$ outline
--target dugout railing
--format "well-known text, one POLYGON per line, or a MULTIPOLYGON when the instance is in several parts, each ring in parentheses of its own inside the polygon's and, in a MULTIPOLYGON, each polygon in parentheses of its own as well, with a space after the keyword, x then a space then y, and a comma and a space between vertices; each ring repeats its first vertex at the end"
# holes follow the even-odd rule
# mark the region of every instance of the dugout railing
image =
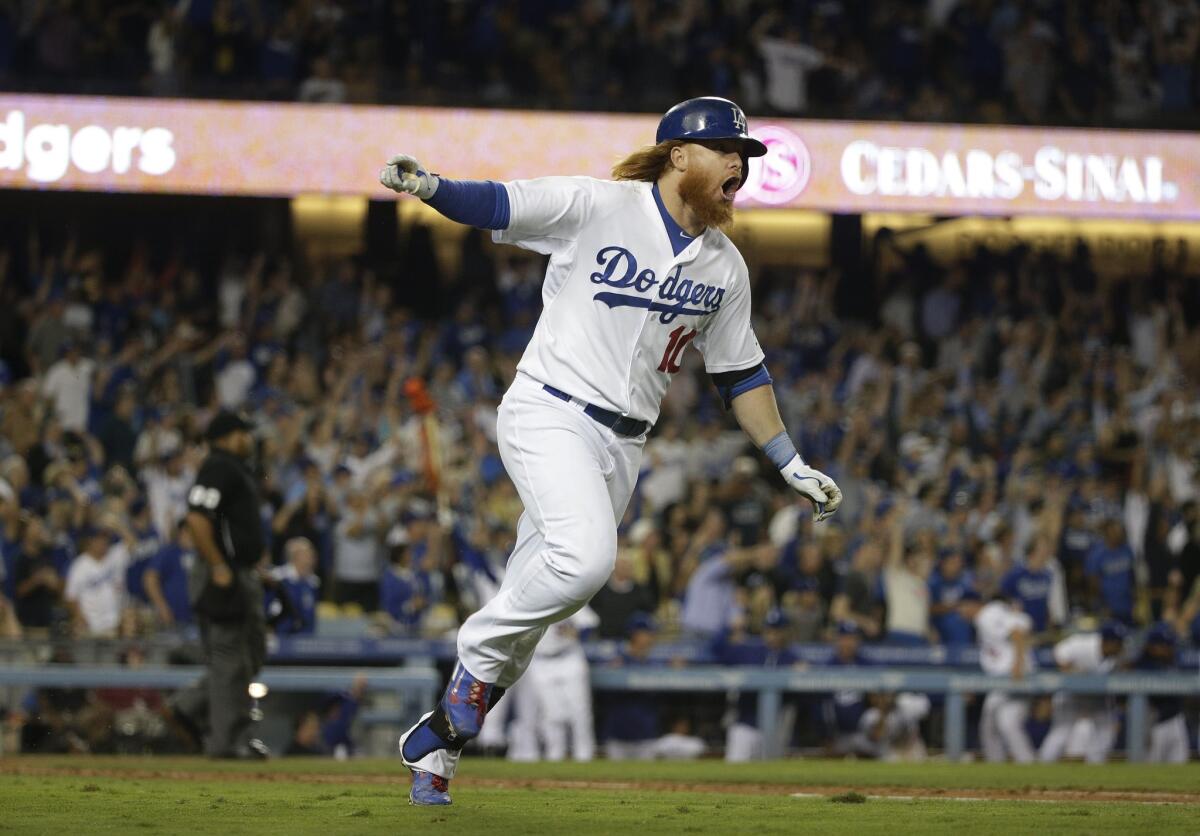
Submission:
MULTIPOLYGON (((700 693, 757 692, 759 727, 764 733, 764 758, 782 756, 785 742, 779 726, 783 695, 790 693, 824 694, 845 691, 876 692, 915 692, 944 696, 944 755, 950 761, 960 761, 966 750, 966 695, 998 691, 1026 694, 1064 693, 1126 697, 1126 757, 1133 762, 1144 760, 1151 694, 1200 695, 1200 678, 1194 673, 1118 673, 1106 675, 1039 673, 1017 680, 968 672, 906 668, 896 669, 816 666, 803 669, 777 669, 735 668, 704 665, 686 668, 641 668, 593 667, 590 678, 596 691, 640 691, 662 693, 700 693)), ((268 665, 258 678, 271 689, 283 691, 330 691, 347 687, 356 675, 365 674, 369 689, 392 691, 411 707, 431 704, 442 681, 436 667, 418 662, 405 667, 385 668, 314 667, 268 665)), ((132 668, 112 665, 11 663, 0 666, 0 687, 113 688, 135 687, 180 688, 192 682, 201 672, 200 667, 155 665, 132 668)))

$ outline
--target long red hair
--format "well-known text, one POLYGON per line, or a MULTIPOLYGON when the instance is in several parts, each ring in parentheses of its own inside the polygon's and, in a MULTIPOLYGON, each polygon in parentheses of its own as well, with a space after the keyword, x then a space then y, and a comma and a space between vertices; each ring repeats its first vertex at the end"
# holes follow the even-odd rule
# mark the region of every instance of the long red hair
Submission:
POLYGON ((683 140, 668 140, 656 145, 643 147, 633 152, 612 167, 612 176, 614 180, 627 180, 649 182, 655 182, 667 171, 673 167, 670 156, 672 150, 683 144, 683 140))

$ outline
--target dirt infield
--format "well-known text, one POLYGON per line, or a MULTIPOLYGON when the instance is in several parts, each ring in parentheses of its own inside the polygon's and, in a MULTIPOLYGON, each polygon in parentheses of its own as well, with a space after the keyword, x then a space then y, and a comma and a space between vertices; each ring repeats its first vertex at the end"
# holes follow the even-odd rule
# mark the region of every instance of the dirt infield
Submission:
MULTIPOLYGON (((947 789, 912 787, 739 783, 664 781, 659 780, 641 781, 531 779, 515 780, 462 776, 456 780, 456 786, 538 790, 638 790, 745 795, 829 797, 867 790, 871 796, 902 799, 1069 802, 1168 804, 1200 805, 1200 793, 1097 790, 1072 790, 1025 787, 1018 789, 947 789)), ((398 771, 396 775, 338 774, 303 772, 239 771, 233 775, 214 770, 149 769, 145 768, 47 767, 26 760, 0 759, 0 776, 110 778, 135 780, 291 782, 343 785, 393 785, 399 788, 407 788, 407 776, 398 771)))

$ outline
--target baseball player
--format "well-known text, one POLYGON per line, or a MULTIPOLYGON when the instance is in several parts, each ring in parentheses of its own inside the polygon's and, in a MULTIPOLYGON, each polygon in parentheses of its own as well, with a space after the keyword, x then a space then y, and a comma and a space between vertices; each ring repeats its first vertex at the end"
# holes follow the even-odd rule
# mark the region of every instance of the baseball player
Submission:
MULTIPOLYGON (((980 648, 980 664, 986 674, 1019 679, 1035 670, 1035 662, 1030 642, 1033 622, 1029 615, 1016 608, 1006 598, 998 597, 980 608, 974 620, 980 648)), ((997 690, 988 693, 983 703, 979 734, 987 761, 1002 762, 1008 757, 1019 763, 1033 763, 1035 753, 1024 726, 1029 712, 1029 702, 1027 698, 997 690)))
MULTIPOLYGON (((773 609, 764 616, 762 639, 747 637, 740 628, 721 633, 713 644, 713 652, 718 663, 724 665, 752 665, 770 669, 797 665, 800 660, 788 647, 788 632, 789 622, 784 611, 773 609)), ((726 743, 726 761, 731 762, 745 762, 763 757, 763 732, 758 728, 757 691, 737 694, 736 716, 727 728, 726 743)))
POLYGON ((550 627, 539 643, 524 676, 509 698, 518 697, 516 703, 517 718, 510 733, 509 759, 516 761, 563 761, 569 748, 573 759, 580 762, 592 761, 596 750, 589 665, 580 637, 581 633, 599 626, 599 618, 590 607, 585 606, 569 618, 550 627))
MULTIPOLYGON (((1057 762, 1064 754, 1070 757, 1083 757, 1087 763, 1104 763, 1115 742, 1118 720, 1111 699, 1103 696, 1077 695, 1061 692, 1054 695, 1054 712, 1052 726, 1037 754, 1041 762, 1057 762)), ((1110 621, 1103 624, 1101 630, 1073 635, 1057 643, 1053 650, 1054 659, 1060 670, 1069 673, 1109 673, 1114 669, 1127 638, 1127 629, 1120 622, 1110 621)))
POLYGON ((379 178, 384 187, 419 198, 453 221, 493 230, 493 239, 549 256, 539 321, 498 412, 497 436, 502 460, 524 504, 516 544, 499 594, 463 623, 458 636, 458 659, 451 681, 438 705, 401 738, 402 759, 414 774, 410 802, 446 805, 461 747, 480 732, 488 706, 521 676, 544 630, 580 609, 610 576, 616 556, 617 526, 634 489, 647 433, 657 417, 664 394, 689 343, 699 349, 719 391, 744 431, 778 468, 787 484, 813 503, 818 521, 837 511, 842 495, 832 479, 803 462, 782 424, 761 349, 751 327, 748 272, 744 260, 720 228, 732 219, 734 198, 747 173, 749 158, 766 154, 766 146, 748 135, 743 110, 726 99, 705 96, 675 105, 660 120, 655 145, 635 152, 614 167, 612 181, 581 177, 549 177, 507 183, 453 180, 430 172, 409 155, 392 156, 379 178))
POLYGON ((920 722, 928 715, 931 705, 929 697, 924 694, 879 692, 869 696, 869 706, 860 719, 855 748, 857 754, 874 759, 892 762, 899 761, 924 761, 928 753, 920 731, 920 722))
MULTIPOLYGON (((1187 763, 1189 755, 1189 746, 1187 726, 1183 712, 1182 698, 1177 695, 1150 696, 1150 705, 1155 719, 1150 731, 1150 743, 1147 757, 1148 761, 1158 763, 1187 763)), ((1135 665, 1138 670, 1153 671, 1170 671, 1177 668, 1177 636, 1173 628, 1165 622, 1159 622, 1151 626, 1146 636, 1144 648, 1135 665)))

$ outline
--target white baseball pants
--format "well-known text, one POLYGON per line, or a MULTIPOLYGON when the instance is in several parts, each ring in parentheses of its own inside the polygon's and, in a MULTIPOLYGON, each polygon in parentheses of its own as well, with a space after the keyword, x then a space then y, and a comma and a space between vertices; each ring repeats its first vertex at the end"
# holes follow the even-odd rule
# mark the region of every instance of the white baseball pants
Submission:
POLYGON ((617 524, 624 514, 637 480, 645 438, 629 438, 617 435, 585 414, 580 406, 554 398, 532 379, 519 374, 503 400, 498 412, 497 439, 503 462, 525 508, 518 524, 517 541, 498 594, 464 622, 457 636, 460 663, 476 678, 506 688, 514 684, 527 667, 537 643, 548 626, 574 614, 607 582, 616 561, 617 524))
POLYGON ((763 736, 758 728, 736 721, 727 728, 725 758, 726 762, 748 762, 752 760, 760 760, 763 756, 763 736))
POLYGON ((510 733, 509 758, 518 761, 563 761, 569 753, 575 761, 591 761, 595 756, 596 745, 593 724, 592 698, 588 662, 581 646, 554 657, 535 655, 524 676, 515 687, 513 693, 518 695, 518 717, 510 733))
POLYGON ((1102 703, 1098 705, 1095 699, 1080 699, 1068 694, 1057 694, 1054 701, 1054 712, 1052 726, 1038 752, 1039 761, 1047 763, 1056 762, 1063 757, 1082 757, 1087 763, 1098 764, 1106 762, 1115 743, 1118 726, 1117 717, 1102 703))
POLYGON ((1150 744, 1148 754, 1148 761, 1154 763, 1186 763, 1189 758, 1189 746, 1186 721, 1181 713, 1170 719, 1153 725, 1150 732, 1150 744))
POLYGON ((980 725, 980 738, 985 758, 988 762, 1004 762, 1009 758, 1018 763, 1032 763, 1035 759, 1035 753, 1024 727, 1029 711, 1029 704, 1026 698, 1009 696, 1006 692, 994 691, 987 694, 983 704, 980 725))
MULTIPOLYGON (((457 640, 459 660, 476 679, 508 688, 522 676, 546 627, 573 615, 608 581, 616 561, 617 524, 624 514, 637 481, 645 439, 619 436, 584 414, 582 406, 553 397, 529 376, 518 374, 498 409, 497 438, 502 461, 525 507, 518 523, 517 540, 498 593, 460 627, 457 640)), ((439 748, 416 763, 417 768, 452 780, 461 752, 439 748)))

